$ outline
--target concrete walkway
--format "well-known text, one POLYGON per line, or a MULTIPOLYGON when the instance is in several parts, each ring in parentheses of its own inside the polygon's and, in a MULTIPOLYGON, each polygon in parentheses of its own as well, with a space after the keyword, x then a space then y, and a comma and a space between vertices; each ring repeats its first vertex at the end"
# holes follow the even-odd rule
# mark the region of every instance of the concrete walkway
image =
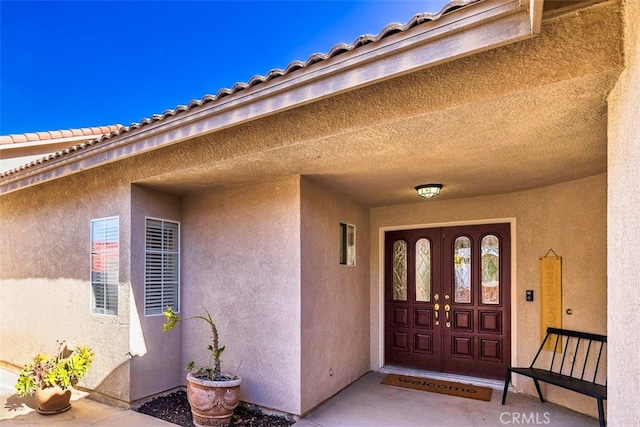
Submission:
POLYGON ((37 404, 33 396, 22 398, 15 394, 14 385, 17 379, 17 374, 0 367, 0 426, 55 426, 84 427, 88 426, 105 427, 119 426, 126 427, 166 427, 175 425, 141 413, 100 403, 87 397, 87 393, 73 390, 71 401, 71 409, 63 413, 48 416, 39 414, 36 410, 37 404))
MULTIPOLYGON (((370 372, 294 424, 295 427, 417 427, 437 426, 441 427, 535 425, 566 427, 587 427, 600 425, 597 420, 550 403, 542 403, 533 397, 509 393, 506 406, 501 406, 499 383, 491 382, 478 384, 494 387, 491 402, 481 401, 389 386, 380 384, 386 373, 370 372)), ((39 415, 35 410, 35 398, 20 398, 13 392, 16 375, 0 368, 0 426, 45 426, 150 427, 175 426, 170 423, 133 411, 107 405, 88 398, 86 393, 74 391, 71 410, 52 416, 39 415)))

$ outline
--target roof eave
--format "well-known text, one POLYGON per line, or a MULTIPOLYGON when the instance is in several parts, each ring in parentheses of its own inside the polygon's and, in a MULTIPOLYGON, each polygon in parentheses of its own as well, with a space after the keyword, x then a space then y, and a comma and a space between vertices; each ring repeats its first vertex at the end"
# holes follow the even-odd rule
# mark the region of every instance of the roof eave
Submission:
POLYGON ((538 34, 542 13, 542 0, 531 0, 531 4, 522 0, 484 0, 447 14, 434 21, 426 22, 410 29, 306 67, 302 70, 284 75, 190 109, 175 109, 182 114, 169 115, 137 129, 70 148, 59 156, 49 157, 15 173, 0 177, 0 193, 10 192, 157 149, 202 135, 278 113, 342 93, 532 37, 538 34))

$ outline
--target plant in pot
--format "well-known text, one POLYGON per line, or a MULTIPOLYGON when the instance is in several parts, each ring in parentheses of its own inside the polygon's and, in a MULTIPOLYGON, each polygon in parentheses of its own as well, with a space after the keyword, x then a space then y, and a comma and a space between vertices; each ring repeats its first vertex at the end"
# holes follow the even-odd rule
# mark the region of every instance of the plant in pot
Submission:
POLYGON ((235 374, 222 373, 221 368, 221 355, 226 346, 219 346, 217 328, 206 308, 202 307, 205 314, 182 318, 175 313, 169 305, 164 313, 166 322, 163 326, 163 331, 172 330, 177 322, 194 319, 200 319, 208 324, 211 336, 211 342, 207 348, 209 352, 209 365, 198 366, 192 361, 187 364, 187 398, 190 405, 193 417, 193 421, 196 426, 223 426, 228 424, 240 400, 240 386, 242 382, 242 378, 235 374))
POLYGON ((26 364, 20 373, 15 387, 18 395, 24 397, 35 394, 38 406, 37 411, 42 414, 48 415, 60 413, 70 409, 71 388, 86 374, 95 356, 94 352, 84 344, 72 350, 62 340, 59 344, 58 353, 54 355, 37 354, 31 362, 26 364))

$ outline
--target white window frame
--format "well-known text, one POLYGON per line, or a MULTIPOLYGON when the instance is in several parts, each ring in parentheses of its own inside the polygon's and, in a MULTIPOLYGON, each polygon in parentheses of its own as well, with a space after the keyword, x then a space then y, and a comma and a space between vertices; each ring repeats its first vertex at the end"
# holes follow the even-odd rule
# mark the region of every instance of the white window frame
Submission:
POLYGON ((340 265, 351 266, 356 266, 356 226, 345 222, 340 222, 340 265))
POLYGON ((145 217, 144 231, 144 251, 145 255, 144 260, 144 312, 146 317, 162 315, 167 305, 171 305, 175 313, 180 312, 180 296, 181 284, 180 277, 181 231, 181 226, 180 222, 161 218, 151 217, 145 217), (164 224, 175 224, 177 227, 176 246, 176 250, 169 250, 165 249, 165 242, 163 241, 161 249, 150 249, 147 244, 147 234, 149 221, 160 221, 164 230, 164 224), (160 282, 152 285, 159 286, 160 298, 159 307, 157 302, 150 303, 149 298, 151 298, 150 291, 151 284, 149 282, 148 269, 148 254, 160 255, 161 261, 160 270, 160 282), (165 278, 164 255, 167 254, 175 255, 176 269, 175 274, 176 280, 174 293, 175 295, 175 301, 167 301, 164 296, 165 284, 164 282, 165 278))
POLYGON ((119 297, 118 293, 119 289, 119 271, 120 245, 119 216, 111 216, 113 217, 100 218, 91 220, 90 225, 90 247, 89 274, 91 287, 90 294, 90 309, 92 314, 118 316, 119 297), (107 242, 107 238, 111 237, 113 243, 113 237, 112 233, 115 233, 115 239, 116 243, 115 247, 105 244, 100 247, 95 245, 95 243, 101 241, 96 239, 102 237, 102 242, 107 242), (103 300, 102 306, 98 307, 95 289, 102 286, 103 300), (94 235, 94 227, 100 223, 102 223, 102 227, 104 232, 102 236, 94 235), (115 302, 107 305, 108 295, 115 295, 115 302), (95 270, 96 264, 103 265, 103 271, 100 272, 95 270), (111 223, 115 220, 115 226, 111 223), (101 276, 97 275, 102 272, 101 276), (98 278, 102 280, 95 280, 98 278))

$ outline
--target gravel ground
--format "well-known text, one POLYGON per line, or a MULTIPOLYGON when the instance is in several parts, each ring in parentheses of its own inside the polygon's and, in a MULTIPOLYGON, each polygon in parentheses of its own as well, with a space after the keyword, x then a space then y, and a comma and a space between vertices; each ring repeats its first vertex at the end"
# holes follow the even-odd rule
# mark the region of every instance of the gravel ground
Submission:
MULTIPOLYGON (((137 411, 184 427, 193 427, 191 411, 184 391, 178 391, 163 397, 159 397, 152 400, 141 406, 137 411)), ((295 420, 281 416, 265 414, 259 410, 248 407, 241 404, 237 407, 229 425, 230 426, 263 427, 288 427, 294 424, 295 420)))

